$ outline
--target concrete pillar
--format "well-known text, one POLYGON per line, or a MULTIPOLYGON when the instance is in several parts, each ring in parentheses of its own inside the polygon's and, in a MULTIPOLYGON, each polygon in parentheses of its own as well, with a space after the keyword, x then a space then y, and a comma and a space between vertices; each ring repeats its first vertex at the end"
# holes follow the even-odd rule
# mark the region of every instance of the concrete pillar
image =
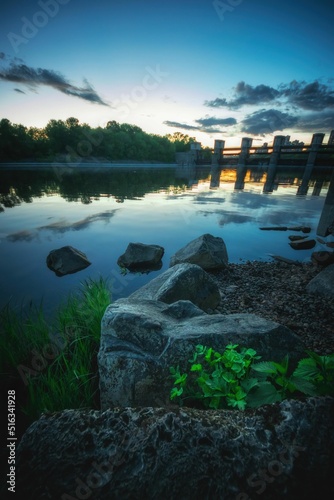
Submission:
POLYGON ((333 170, 328 191, 324 204, 317 230, 317 235, 325 237, 331 232, 329 228, 334 226, 334 170, 333 170))
POLYGON ((316 133, 318 134, 313 134, 312 140, 309 152, 308 157, 301 184, 297 192, 298 195, 303 195, 307 194, 309 182, 313 169, 317 155, 319 149, 323 141, 325 134, 321 133, 316 133))
POLYGON ((238 158, 238 162, 236 174, 237 178, 235 184, 235 189, 244 189, 244 181, 247 171, 246 161, 249 156, 249 149, 251 148, 253 139, 245 137, 247 138, 242 138, 241 146, 241 150, 238 158))
POLYGON ((315 182, 312 194, 312 196, 319 196, 321 194, 321 190, 323 186, 323 180, 316 180, 316 182, 315 182))
POLYGON ((190 144, 189 159, 189 165, 191 165, 195 164, 197 159, 198 159, 199 152, 201 149, 201 143, 197 142, 194 142, 190 144))
POLYGON ((334 146, 334 130, 332 130, 330 134, 329 140, 328 141, 328 145, 330 146, 334 146))
POLYGON ((267 171, 267 176, 266 181, 264 185, 263 192, 268 193, 273 192, 274 188, 274 183, 276 175, 277 167, 281 151, 281 147, 285 144, 286 140, 286 136, 275 136, 273 144, 273 150, 271 154, 267 171))
POLYGON ((218 165, 220 160, 221 159, 223 155, 223 151, 225 146, 225 141, 223 140, 215 140, 214 145, 214 151, 213 151, 211 164, 214 165, 218 165))

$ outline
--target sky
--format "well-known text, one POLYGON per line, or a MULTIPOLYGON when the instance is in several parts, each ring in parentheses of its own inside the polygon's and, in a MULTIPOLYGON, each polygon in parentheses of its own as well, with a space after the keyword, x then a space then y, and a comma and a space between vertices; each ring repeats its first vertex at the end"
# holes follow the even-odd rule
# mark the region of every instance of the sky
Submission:
POLYGON ((224 140, 227 148, 239 145, 242 137, 252 137, 254 146, 273 141, 275 135, 290 135, 292 140, 301 140, 309 144, 313 133, 325 133, 325 142, 334 126, 334 8, 331 0, 95 0, 2 0, 0 8, 0 117, 26 126, 43 127, 52 119, 78 118, 81 123, 103 127, 111 120, 136 125, 149 133, 162 135, 181 132, 195 138, 205 146, 212 147, 215 139, 224 140))

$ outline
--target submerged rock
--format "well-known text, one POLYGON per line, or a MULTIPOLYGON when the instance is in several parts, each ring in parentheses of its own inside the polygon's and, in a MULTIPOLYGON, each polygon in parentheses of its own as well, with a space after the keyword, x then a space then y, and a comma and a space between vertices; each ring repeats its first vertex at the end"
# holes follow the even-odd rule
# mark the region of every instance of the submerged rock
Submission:
POLYGON ((170 267, 174 266, 181 263, 188 263, 195 264, 201 267, 205 270, 220 269, 228 267, 228 256, 225 243, 223 239, 219 237, 215 237, 209 234, 205 234, 190 242, 184 247, 177 251, 170 259, 170 267))
POLYGON ((304 354, 304 344, 287 328, 275 322, 267 320, 253 314, 208 315, 188 301, 179 301, 170 305, 151 300, 136 300, 120 299, 106 308, 101 327, 101 339, 98 359, 101 405, 102 409, 118 406, 156 406, 168 404, 172 384, 169 370, 170 366, 179 366, 182 372, 189 369, 188 360, 192 355, 196 345, 202 344, 223 352, 228 343, 254 348, 265 360, 281 361, 289 352, 291 369, 304 354))
POLYGON ((78 250, 71 246, 64 246, 64 247, 51 251, 47 257, 46 261, 48 268, 55 272, 56 275, 60 277, 68 274, 72 274, 84 269, 91 264, 84 253, 78 250))
POLYGON ((293 249, 297 250, 301 250, 310 249, 314 248, 316 244, 316 240, 312 239, 309 240, 295 241, 289 243, 289 244, 293 249))
POLYGON ((104 500, 137 499, 201 500, 208 499, 244 500, 261 496, 267 500, 307 498, 334 498, 333 466, 334 460, 334 399, 329 397, 309 398, 304 401, 292 400, 243 412, 230 410, 204 411, 186 408, 121 408, 103 411, 66 410, 62 412, 43 416, 26 431, 17 449, 17 491, 24 498, 62 500, 89 498, 104 500))
POLYGON ((129 243, 129 244, 124 254, 119 257, 117 263, 120 267, 124 267, 130 270, 143 269, 148 269, 151 267, 155 269, 159 269, 163 266, 161 260, 164 254, 164 248, 160 246, 156 245, 149 245, 141 243, 129 243))

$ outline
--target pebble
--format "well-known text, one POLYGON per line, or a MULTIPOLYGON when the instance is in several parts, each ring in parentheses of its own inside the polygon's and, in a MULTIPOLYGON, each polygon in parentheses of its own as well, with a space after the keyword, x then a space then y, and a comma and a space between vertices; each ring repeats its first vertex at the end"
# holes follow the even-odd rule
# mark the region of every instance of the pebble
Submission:
POLYGON ((280 323, 286 326, 302 339, 307 349, 312 350, 322 355, 334 353, 334 300, 309 294, 306 290, 306 286, 323 268, 311 262, 296 266, 279 261, 269 262, 249 261, 241 264, 229 264, 228 268, 220 271, 214 271, 210 273, 217 281, 221 294, 221 302, 213 313, 229 314, 249 312, 280 323))

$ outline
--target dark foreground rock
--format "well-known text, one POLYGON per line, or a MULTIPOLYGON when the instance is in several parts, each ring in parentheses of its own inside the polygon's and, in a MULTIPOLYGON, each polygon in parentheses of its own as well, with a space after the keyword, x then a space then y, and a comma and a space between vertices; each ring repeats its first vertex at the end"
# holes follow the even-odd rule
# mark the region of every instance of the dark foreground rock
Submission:
POLYGON ((331 264, 323 270, 315 277, 311 280, 307 286, 307 291, 310 293, 315 294, 332 299, 334 298, 334 264, 331 264))
POLYGON ((27 499, 55 499, 70 500, 84 498, 107 500, 131 499, 210 500, 245 500, 262 497, 266 500, 292 500, 308 498, 318 499, 333 498, 334 490, 333 474, 334 452, 334 398, 308 398, 305 402, 293 400, 242 412, 228 410, 206 411, 184 408, 130 408, 101 411, 67 410, 61 413, 43 416, 26 431, 17 449, 17 492, 27 499))
POLYGON ((179 300, 189 300, 202 309, 206 311, 209 309, 215 309, 220 301, 220 293, 217 284, 214 279, 199 266, 192 264, 177 264, 149 282, 131 295, 130 298, 139 300, 143 299, 156 300, 170 304, 179 300))
POLYGON ((117 263, 120 267, 124 267, 130 270, 143 269, 151 269, 149 268, 160 269, 162 266, 162 262, 161 260, 164 254, 164 248, 160 246, 156 245, 149 245, 141 243, 129 243, 129 244, 124 254, 119 257, 117 263))
POLYGON ((91 264, 84 253, 78 250, 71 246, 64 246, 64 247, 51 251, 47 257, 46 261, 48 268, 55 272, 56 275, 60 277, 68 274, 72 274, 84 269, 91 264))
POLYGON ((253 348, 266 360, 281 361, 289 352, 291 369, 295 366, 298 360, 305 356, 303 343, 286 327, 252 314, 208 315, 188 301, 179 301, 170 305, 154 301, 120 299, 107 308, 102 321, 100 349, 98 355, 101 405, 102 409, 118 406, 159 406, 168 404, 171 387, 169 367, 179 365, 182 372, 189 368, 188 360, 192 355, 197 344, 207 345, 219 351, 223 351, 227 344, 231 343, 253 348))
POLYGON ((170 259, 170 267, 182 263, 188 263, 195 264, 201 267, 205 270, 220 269, 224 268, 228 266, 228 256, 226 246, 222 238, 213 236, 209 234, 205 234, 190 242, 184 247, 177 251, 170 259))

